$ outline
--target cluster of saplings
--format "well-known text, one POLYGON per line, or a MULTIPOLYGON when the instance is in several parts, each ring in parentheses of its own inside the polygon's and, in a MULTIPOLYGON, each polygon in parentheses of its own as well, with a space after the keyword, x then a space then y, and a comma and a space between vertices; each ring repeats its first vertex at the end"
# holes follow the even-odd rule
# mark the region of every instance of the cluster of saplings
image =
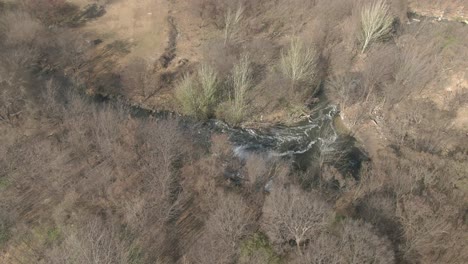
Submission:
MULTIPOLYGON (((252 64, 247 53, 242 55, 239 61, 235 63, 229 76, 219 76, 217 70, 207 64, 201 65, 195 74, 186 74, 178 84, 176 96, 182 108, 183 113, 194 116, 200 119, 206 119, 216 116, 236 125, 244 121, 248 112, 248 104, 253 102, 248 96, 248 91, 254 88, 252 64)), ((320 81, 318 77, 318 53, 315 47, 306 45, 299 37, 292 37, 289 47, 281 50, 279 64, 271 69, 288 80, 284 88, 293 91, 300 89, 306 89, 306 96, 313 97, 320 88, 320 81)), ((389 6, 385 1, 379 0, 362 6, 359 18, 359 30, 356 41, 360 44, 361 53, 365 52, 372 43, 387 39, 392 31, 394 18, 389 11, 389 6)), ((224 43, 225 47, 239 32, 239 25, 243 18, 244 8, 240 3, 235 12, 228 8, 224 17, 224 43)))
MULTIPOLYGON (((206 65, 202 65, 195 75, 186 75, 180 83, 176 92, 176 95, 183 108, 183 112, 189 115, 193 115, 201 119, 212 118, 216 111, 218 116, 233 124, 238 124, 244 120, 246 113, 249 100, 246 96, 248 91, 253 88, 252 71, 248 55, 244 55, 238 63, 234 65, 232 72, 227 81, 222 82, 214 69, 206 65), (222 98, 229 98, 224 103, 222 98)), ((293 39, 288 50, 282 52, 280 68, 283 75, 288 79, 293 90, 296 82, 306 82, 310 85, 314 85, 314 77, 316 73, 315 65, 317 60, 317 55, 312 49, 306 48, 302 42, 298 39, 293 39)), ((309 95, 313 96, 318 88, 314 88, 314 91, 309 95)))

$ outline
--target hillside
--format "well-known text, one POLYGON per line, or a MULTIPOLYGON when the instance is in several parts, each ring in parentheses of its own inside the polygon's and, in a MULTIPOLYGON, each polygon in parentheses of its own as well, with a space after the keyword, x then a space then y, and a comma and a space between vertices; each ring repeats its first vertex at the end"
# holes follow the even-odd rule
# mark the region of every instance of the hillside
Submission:
POLYGON ((468 4, 466 0, 255 0, 0 0, 0 245, 0 263, 80 264, 207 263, 355 263, 468 263, 468 4))

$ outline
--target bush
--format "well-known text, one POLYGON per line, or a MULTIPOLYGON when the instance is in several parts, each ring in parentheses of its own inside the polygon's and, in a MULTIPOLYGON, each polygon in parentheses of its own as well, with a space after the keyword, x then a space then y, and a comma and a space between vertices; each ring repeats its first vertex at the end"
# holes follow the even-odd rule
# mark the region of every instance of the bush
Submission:
POLYGON ((188 75, 185 75, 179 84, 176 90, 176 98, 181 104, 183 112, 188 115, 194 116, 201 119, 206 119, 212 117, 214 108, 218 102, 219 82, 217 74, 211 67, 205 65, 200 67, 196 77, 188 75))
POLYGON ((386 88, 391 82, 394 75, 396 55, 399 52, 393 46, 387 45, 375 45, 368 51, 362 71, 362 92, 366 102, 373 97, 381 97, 381 90, 386 88))
POLYGON ((393 18, 389 13, 389 7, 385 0, 375 0, 375 1, 363 7, 361 11, 361 33, 360 38, 362 45, 361 53, 364 53, 370 44, 374 42, 382 39, 388 36, 392 29, 393 18))
POLYGON ((394 83, 385 88, 385 95, 388 105, 392 107, 397 104, 413 95, 422 93, 429 85, 432 82, 438 78, 438 69, 441 62, 440 57, 437 53, 437 49, 430 44, 432 43, 412 43, 412 44, 405 46, 396 57, 394 79, 394 83))
POLYGON ((176 91, 176 95, 177 99, 181 105, 183 113, 190 115, 198 113, 198 100, 197 102, 198 97, 197 92, 195 86, 195 81, 193 76, 188 75, 184 75, 182 79, 179 83, 176 91))
POLYGON ((64 20, 68 16, 74 11, 75 11, 76 7, 65 0, 22 0, 22 3, 25 9, 46 24, 54 24, 64 20))
POLYGON ((293 90, 298 82, 308 82, 312 81, 316 73, 317 59, 316 51, 313 49, 304 46, 303 42, 296 38, 291 41, 288 49, 281 52, 281 65, 280 65, 282 73, 291 80, 291 86, 293 90))
POLYGON ((227 122, 233 124, 237 124, 241 123, 244 119, 246 112, 247 105, 246 98, 246 93, 253 87, 252 80, 252 71, 250 65, 250 61, 248 56, 244 56, 239 63, 235 65, 233 69, 231 78, 232 86, 232 92, 233 96, 225 106, 224 112, 221 114, 227 122))
POLYGON ((333 233, 323 233, 315 237, 311 240, 303 254, 296 256, 292 263, 303 264, 315 263, 360 264, 373 263, 386 264, 395 263, 394 254, 392 250, 391 245, 387 239, 379 237, 373 232, 372 226, 361 221, 345 220, 339 226, 335 236, 333 233))
POLYGON ((71 230, 67 234, 61 246, 53 249, 49 254, 49 263, 55 264, 64 263, 112 263, 121 264, 128 263, 130 248, 119 236, 117 228, 107 226, 99 220, 96 219, 89 222, 76 230, 71 230))
POLYGON ((244 264, 251 263, 249 264, 264 263, 277 264, 282 262, 276 254, 273 249, 272 249, 267 237, 261 233, 257 233, 247 240, 241 245, 241 255, 239 259, 239 263, 244 264))
POLYGON ((37 44, 46 32, 44 28, 37 19, 35 19, 25 12, 17 11, 15 12, 8 12, 2 15, 0 22, 0 32, 3 36, 4 45, 5 44, 13 48, 19 45, 24 45, 29 47, 38 46, 37 44))
POLYGON ((243 18, 244 8, 240 3, 235 13, 229 7, 225 15, 224 28, 224 43, 225 45, 234 37, 237 32, 239 24, 243 18))
POLYGON ((2 218, 0 218, 0 247, 1 247, 3 243, 7 242, 10 237, 9 227, 7 224, 6 220, 2 218))
POLYGON ((203 113, 210 114, 213 108, 217 102, 217 96, 219 85, 217 73, 215 72, 213 68, 206 66, 202 66, 198 72, 198 77, 201 85, 202 91, 200 103, 201 109, 203 113))

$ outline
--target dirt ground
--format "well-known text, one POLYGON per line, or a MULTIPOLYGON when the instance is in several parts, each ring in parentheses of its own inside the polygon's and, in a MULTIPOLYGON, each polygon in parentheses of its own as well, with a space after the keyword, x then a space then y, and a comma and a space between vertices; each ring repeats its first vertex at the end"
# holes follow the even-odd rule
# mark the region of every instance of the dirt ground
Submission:
MULTIPOLYGON (((130 1, 118 0, 106 6, 106 13, 98 19, 87 23, 81 30, 85 32, 91 32, 106 43, 110 43, 117 40, 126 40, 132 44, 131 52, 121 60, 122 64, 134 57, 140 57, 145 59, 154 61, 163 53, 168 37, 168 33, 167 18, 169 10, 168 1, 160 0, 152 0, 130 1)), ((83 6, 86 0, 73 0, 83 6)))
POLYGON ((441 19, 445 19, 458 21, 468 23, 468 9, 467 11, 468 1, 466 0, 408 0, 410 10, 424 16, 437 17, 441 19))
MULTIPOLYGON (((176 0, 172 1, 158 0, 145 0, 137 1, 117 0, 106 3, 106 11, 105 15, 86 24, 80 30, 94 35, 106 44, 124 40, 130 43, 129 53, 124 56, 114 58, 118 68, 123 69, 135 58, 142 58, 155 66, 170 48, 175 56, 169 60, 168 65, 162 68, 155 68, 154 74, 176 74, 181 66, 188 65, 194 65, 204 61, 203 54, 206 43, 222 38, 222 30, 209 23, 203 21, 202 16, 190 1, 176 0)), ((427 0, 409 0, 410 11, 423 15, 463 22, 467 17, 466 0, 447 1, 427 0)), ((441 109, 446 108, 446 103, 455 97, 468 86, 466 73, 449 71, 449 76, 445 89, 433 90, 422 96, 431 100, 441 109)), ((177 110, 173 92, 174 82, 162 84, 158 91, 145 98, 137 95, 127 98, 142 106, 153 109, 177 110)), ((370 123, 365 125, 367 129, 362 129, 355 134, 363 142, 368 142, 367 146, 373 146, 374 154, 386 144, 377 124, 370 123)), ((264 113, 258 113, 250 120, 259 123, 271 123, 282 122, 287 114, 284 108, 277 111, 268 111, 264 113)), ((458 115, 454 121, 452 126, 465 131, 468 127, 468 107, 464 106, 458 110, 458 115)), ((85 0, 72 0, 71 2, 81 7, 97 1, 85 0)), ((269 104, 270 99, 265 97, 265 105, 269 104)), ((281 42, 281 37, 274 40, 281 42)), ((261 104, 260 98, 257 103, 261 104)), ((349 115, 353 113, 344 113, 349 115)))

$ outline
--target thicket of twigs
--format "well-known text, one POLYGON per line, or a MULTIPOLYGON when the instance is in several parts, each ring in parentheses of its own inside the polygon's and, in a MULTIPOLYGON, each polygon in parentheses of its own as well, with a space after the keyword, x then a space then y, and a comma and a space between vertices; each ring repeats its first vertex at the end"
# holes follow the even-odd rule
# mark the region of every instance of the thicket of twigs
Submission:
MULTIPOLYGON (((466 68, 467 28, 462 23, 408 22, 404 5, 399 1, 292 0, 268 1, 193 1, 194 8, 206 21, 217 26, 222 39, 205 55, 234 54, 234 59, 222 61, 211 60, 191 73, 181 74, 175 92, 184 112, 203 119, 218 116, 236 125, 252 116, 260 98, 300 105, 322 91, 339 107, 351 133, 357 136, 376 128, 384 143, 367 146, 372 159, 363 165, 357 177, 342 174, 338 168, 340 153, 320 157, 305 171, 297 171, 286 161, 253 154, 244 160, 236 157, 226 136, 213 134, 208 140, 200 136, 198 124, 188 125, 172 118, 162 119, 136 117, 118 102, 96 102, 82 93, 80 79, 70 78, 70 72, 77 72, 87 60, 86 51, 94 47, 60 21, 73 8, 64 1, 28 1, 20 4, 0 3, 0 201, 0 263, 11 263, 464 263, 468 261, 466 212, 467 172, 468 166, 466 133, 455 124, 459 108, 466 106, 467 90, 455 89, 439 102, 432 99, 466 68)), ((122 82, 139 88, 138 93, 148 96, 154 84, 145 61, 136 61, 123 76, 122 82)))

